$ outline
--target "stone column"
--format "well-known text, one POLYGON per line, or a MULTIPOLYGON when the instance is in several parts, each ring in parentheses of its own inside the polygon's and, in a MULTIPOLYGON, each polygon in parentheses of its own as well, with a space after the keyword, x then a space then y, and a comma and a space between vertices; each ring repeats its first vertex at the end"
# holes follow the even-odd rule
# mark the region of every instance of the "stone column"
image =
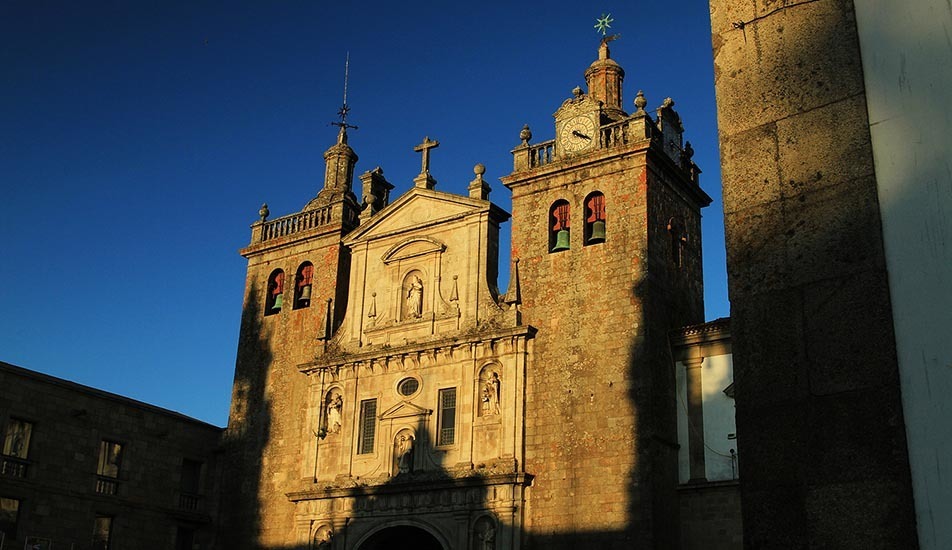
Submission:
POLYGON ((683 360, 686 370, 687 418, 688 422, 689 446, 690 482, 697 482, 706 481, 705 455, 704 447, 703 405, 702 382, 702 368, 703 357, 697 357, 683 360))

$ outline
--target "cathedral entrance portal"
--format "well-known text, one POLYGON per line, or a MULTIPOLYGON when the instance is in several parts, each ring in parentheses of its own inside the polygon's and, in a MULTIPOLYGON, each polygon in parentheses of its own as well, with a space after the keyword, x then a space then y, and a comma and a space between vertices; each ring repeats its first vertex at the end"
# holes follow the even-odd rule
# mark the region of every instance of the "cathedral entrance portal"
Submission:
POLYGON ((403 525, 386 528, 374 534, 359 546, 357 550, 391 550, 401 548, 411 548, 415 550, 445 550, 440 542, 432 535, 423 529, 416 527, 403 525))

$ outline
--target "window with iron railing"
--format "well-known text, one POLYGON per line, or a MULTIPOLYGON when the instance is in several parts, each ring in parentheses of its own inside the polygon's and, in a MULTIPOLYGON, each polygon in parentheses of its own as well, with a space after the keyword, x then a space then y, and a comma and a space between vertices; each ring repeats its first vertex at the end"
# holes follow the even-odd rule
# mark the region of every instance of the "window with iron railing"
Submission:
POLYGON ((28 462, 28 456, 33 427, 33 423, 20 419, 11 417, 6 425, 2 451, 2 457, 0 457, 0 475, 21 478, 26 477, 28 462))
POLYGON ((180 486, 179 507, 185 510, 194 511, 199 510, 201 499, 201 482, 203 466, 203 462, 184 458, 182 464, 180 486))
POLYGON ((118 481, 122 459, 123 449, 123 444, 114 441, 102 440, 100 446, 97 474, 96 492, 100 494, 111 495, 117 494, 119 481, 118 481))

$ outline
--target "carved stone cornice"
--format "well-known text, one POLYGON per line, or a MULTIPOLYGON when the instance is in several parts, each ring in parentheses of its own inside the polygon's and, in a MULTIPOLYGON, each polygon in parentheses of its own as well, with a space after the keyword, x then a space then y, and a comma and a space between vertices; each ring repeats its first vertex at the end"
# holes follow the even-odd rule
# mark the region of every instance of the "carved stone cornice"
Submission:
POLYGON ((310 362, 298 365, 298 370, 306 375, 323 370, 330 370, 335 377, 346 377, 346 371, 355 371, 360 367, 365 367, 371 370, 397 368, 405 369, 409 366, 427 366, 476 357, 491 357, 517 351, 516 342, 534 337, 536 329, 527 325, 491 330, 486 329, 452 338, 442 338, 425 342, 417 342, 401 346, 393 346, 383 345, 362 353, 328 353, 310 362))
POLYGON ((435 472, 428 476, 426 472, 403 479, 397 478, 387 483, 376 483, 372 480, 368 481, 347 478, 348 486, 334 485, 329 484, 311 489, 286 493, 287 498, 293 502, 324 499, 341 498, 373 497, 396 494, 400 495, 424 492, 431 493, 487 487, 497 485, 514 485, 529 486, 533 478, 532 474, 518 473, 491 475, 481 475, 469 469, 464 476, 451 477, 449 472, 435 472))

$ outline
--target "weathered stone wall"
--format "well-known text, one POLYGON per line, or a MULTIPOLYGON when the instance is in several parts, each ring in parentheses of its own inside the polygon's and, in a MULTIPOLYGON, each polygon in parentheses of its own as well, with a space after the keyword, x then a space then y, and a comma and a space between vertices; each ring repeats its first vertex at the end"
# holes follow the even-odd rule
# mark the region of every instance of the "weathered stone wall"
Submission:
POLYGON ((740 446, 745 542, 747 548, 913 548, 917 546, 892 322, 862 72, 852 3, 848 0, 784 3, 762 0, 743 2, 711 0, 715 76, 720 136, 739 442, 740 446))
POLYGON ((342 315, 349 264, 346 252, 340 245, 341 225, 329 225, 308 238, 275 243, 271 246, 245 249, 249 262, 230 419, 225 438, 229 458, 227 472, 236 482, 223 487, 227 521, 221 533, 229 548, 251 548, 256 543, 282 548, 292 535, 294 506, 286 497, 289 484, 309 475, 302 466, 309 433, 306 415, 308 403, 307 382, 296 366, 313 359, 321 351, 328 299, 332 299, 332 315, 342 315), (315 266, 310 307, 293 309, 294 277, 299 266, 307 260, 315 266), (285 272, 284 306, 280 313, 264 316, 268 277, 278 267, 285 272))
POLYGON ((526 432, 526 470, 535 476, 530 498, 528 530, 532 546, 569 547, 583 540, 613 541, 617 545, 650 540, 642 525, 632 525, 631 514, 640 507, 633 499, 637 461, 636 426, 640 418, 630 398, 634 385, 631 363, 643 339, 643 303, 637 292, 646 264, 646 223, 645 170, 643 158, 607 169, 577 168, 555 165, 537 180, 513 189, 512 255, 518 262, 524 322, 539 329, 527 381, 526 432), (583 247, 582 225, 585 196, 598 189, 606 198, 606 242, 583 247), (550 254, 548 232, 550 206, 560 198, 570 201, 573 225, 569 250, 550 254))
POLYGON ((504 180, 513 191, 513 257, 518 260, 524 322, 539 329, 527 381, 526 432, 526 471, 535 476, 529 504, 529 539, 532 547, 568 548, 584 543, 613 548, 637 546, 672 547, 677 539, 676 458, 676 417, 674 413, 674 380, 666 338, 667 331, 694 320, 688 315, 700 315, 700 246, 697 240, 687 249, 682 283, 670 261, 671 246, 664 226, 668 217, 677 214, 685 219, 692 238, 699 237, 698 215, 661 182, 664 166, 647 169, 647 140, 623 153, 598 152, 581 161, 569 159, 526 173, 515 173, 504 180), (606 240, 599 244, 583 245, 584 200, 593 190, 603 192, 606 202, 606 240), (570 202, 572 226, 569 251, 549 252, 549 208, 560 198, 570 202), (658 264, 657 274, 649 266, 658 264))
POLYGON ((121 550, 173 548, 178 526, 196 529, 195 543, 206 549, 214 544, 213 518, 217 518, 217 493, 221 475, 217 450, 222 429, 163 409, 0 362, 0 435, 12 417, 33 423, 24 477, 0 476, 0 496, 20 500, 17 536, 7 535, 4 548, 21 548, 29 535, 53 540, 56 547, 85 548, 90 543, 96 515, 113 516, 112 549, 121 550), (101 440, 105 439, 123 444, 116 493, 111 495, 97 493, 97 470, 101 440), (201 491, 194 510, 183 508, 180 498, 183 459, 202 462, 201 491))
POLYGON ((735 550, 742 547, 743 536, 741 512, 741 500, 738 482, 721 482, 716 483, 679 487, 681 527, 681 550, 735 550))

